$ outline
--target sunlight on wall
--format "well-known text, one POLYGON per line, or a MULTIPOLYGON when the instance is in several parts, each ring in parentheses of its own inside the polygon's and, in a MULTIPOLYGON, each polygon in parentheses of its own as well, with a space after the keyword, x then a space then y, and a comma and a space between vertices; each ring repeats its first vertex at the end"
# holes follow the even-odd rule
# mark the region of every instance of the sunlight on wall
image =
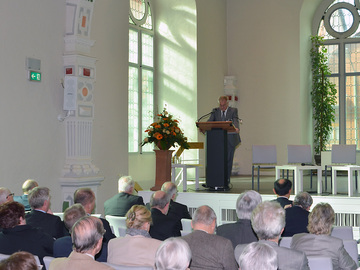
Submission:
POLYGON ((179 46, 181 45, 176 41, 167 24, 160 22, 158 30, 159 30, 159 34, 165 38, 169 41, 170 41, 179 46))

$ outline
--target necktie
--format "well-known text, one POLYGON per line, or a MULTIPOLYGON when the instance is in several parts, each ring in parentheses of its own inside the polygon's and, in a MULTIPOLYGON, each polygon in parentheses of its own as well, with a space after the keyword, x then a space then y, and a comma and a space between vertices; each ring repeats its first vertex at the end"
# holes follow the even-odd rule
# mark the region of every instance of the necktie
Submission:
POLYGON ((222 111, 222 121, 225 121, 225 111, 222 111))

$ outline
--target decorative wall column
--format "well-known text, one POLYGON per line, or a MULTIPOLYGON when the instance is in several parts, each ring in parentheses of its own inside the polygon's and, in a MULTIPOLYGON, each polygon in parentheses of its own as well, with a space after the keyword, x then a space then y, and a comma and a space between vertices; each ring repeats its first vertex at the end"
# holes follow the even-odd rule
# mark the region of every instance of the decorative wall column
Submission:
POLYGON ((90 37, 91 23, 95 0, 66 0, 66 32, 64 40, 65 44, 65 50, 63 58, 64 66, 64 104, 63 109, 67 112, 65 117, 58 119, 64 121, 66 132, 66 158, 60 181, 63 197, 63 201, 73 204, 73 194, 76 189, 80 187, 90 187, 97 194, 97 188, 105 178, 98 175, 99 170, 92 162, 91 154, 92 144, 92 133, 94 114, 94 97, 96 74, 96 59, 89 56, 91 48, 95 42, 90 37))

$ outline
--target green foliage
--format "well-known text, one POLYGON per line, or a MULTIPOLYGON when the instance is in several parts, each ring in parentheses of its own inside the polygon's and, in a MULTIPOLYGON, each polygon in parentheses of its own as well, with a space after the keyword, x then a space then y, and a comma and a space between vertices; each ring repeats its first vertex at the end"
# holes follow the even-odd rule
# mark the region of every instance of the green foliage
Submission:
POLYGON ((323 37, 319 36, 311 36, 312 46, 310 53, 312 69, 312 89, 311 94, 313 110, 314 130, 314 147, 315 153, 319 154, 326 149, 326 145, 332 130, 332 124, 335 120, 335 106, 337 102, 336 98, 337 94, 336 85, 329 80, 329 76, 331 75, 330 69, 327 64, 327 50, 323 42, 323 37))

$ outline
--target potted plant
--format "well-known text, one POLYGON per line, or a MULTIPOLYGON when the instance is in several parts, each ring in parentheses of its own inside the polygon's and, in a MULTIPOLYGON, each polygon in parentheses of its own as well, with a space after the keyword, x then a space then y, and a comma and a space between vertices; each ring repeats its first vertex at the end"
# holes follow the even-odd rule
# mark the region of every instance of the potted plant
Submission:
POLYGON ((328 60, 327 55, 327 49, 324 45, 323 37, 319 36, 311 36, 312 47, 310 53, 311 59, 312 81, 312 87, 311 96, 313 111, 314 139, 314 153, 320 157, 321 151, 325 151, 332 129, 332 124, 335 120, 335 106, 337 102, 337 92, 336 85, 330 81, 329 77, 331 74, 330 69, 327 63, 328 60))

